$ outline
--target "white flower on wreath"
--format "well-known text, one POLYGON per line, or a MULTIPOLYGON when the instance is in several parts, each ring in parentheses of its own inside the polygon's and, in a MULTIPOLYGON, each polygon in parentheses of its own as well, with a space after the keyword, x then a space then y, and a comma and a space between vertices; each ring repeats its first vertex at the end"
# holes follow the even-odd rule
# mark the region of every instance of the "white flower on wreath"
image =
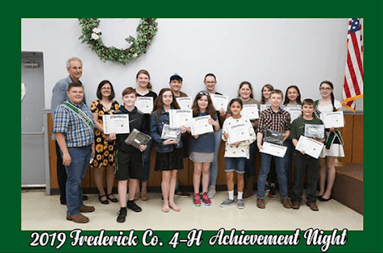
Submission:
POLYGON ((133 56, 133 58, 137 58, 138 56, 138 54, 136 52, 133 56))
POLYGON ((91 34, 92 39, 96 40, 100 38, 99 37, 96 33, 92 33, 92 36, 91 34))
POLYGON ((97 28, 94 28, 92 31, 97 34, 101 32, 101 30, 97 28))

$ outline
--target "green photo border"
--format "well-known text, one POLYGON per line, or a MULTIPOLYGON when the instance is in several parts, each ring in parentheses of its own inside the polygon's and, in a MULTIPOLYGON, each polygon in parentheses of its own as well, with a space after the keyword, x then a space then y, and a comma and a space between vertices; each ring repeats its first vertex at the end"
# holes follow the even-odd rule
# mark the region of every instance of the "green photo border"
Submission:
MULTIPOLYGON (((3 107, 3 117, 1 127, 3 138, 1 149, 2 154, 0 184, 2 195, 0 199, 0 252, 147 252, 151 251, 166 252, 174 250, 166 244, 162 247, 114 247, 110 248, 92 247, 71 247, 68 242, 59 250, 49 247, 30 247, 32 231, 21 231, 21 106, 18 102, 20 95, 21 71, 20 67, 21 53, 21 18, 28 18, 127 17, 134 18, 146 17, 167 18, 346 18, 357 17, 364 18, 364 66, 365 70, 364 123, 364 231, 348 231, 346 246, 331 246, 328 252, 382 252, 382 226, 382 172, 383 168, 382 159, 382 128, 382 68, 383 48, 382 31, 382 20, 383 5, 381 1, 319 1, 315 2, 301 1, 243 1, 196 1, 192 2, 168 1, 126 1, 62 2, 58 3, 44 0, 39 2, 29 2, 2 1, 0 6, 1 18, 1 39, 2 59, 1 63, 3 107)), ((306 246, 303 239, 298 246, 208 246, 208 239, 218 231, 204 231, 202 246, 187 248, 184 244, 180 244, 175 251, 186 252, 210 252, 214 251, 225 252, 239 251, 248 252, 320 252, 320 246, 306 246)), ((168 242, 175 233, 170 231, 154 231, 164 242, 168 242)), ((293 234, 295 231, 248 231, 248 233, 267 234, 293 234)), ((99 231, 82 231, 88 235, 98 235, 99 231)), ((118 235, 118 231, 106 231, 107 235, 118 235)), ((185 238, 188 231, 182 231, 179 238, 185 238)), ((144 231, 137 231, 136 235, 141 235, 144 231)), ((159 33, 162 26, 159 22, 159 33)))

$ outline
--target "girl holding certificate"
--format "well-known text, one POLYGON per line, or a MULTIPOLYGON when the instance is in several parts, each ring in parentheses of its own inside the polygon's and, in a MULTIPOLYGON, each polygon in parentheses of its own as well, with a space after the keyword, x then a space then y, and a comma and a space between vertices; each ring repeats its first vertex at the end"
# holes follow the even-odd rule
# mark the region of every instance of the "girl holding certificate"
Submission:
MULTIPOLYGON (((284 103, 284 109, 286 110, 293 109, 301 111, 301 96, 299 88, 295 85, 291 85, 286 89, 284 103)), ((294 146, 292 142, 292 138, 290 137, 286 139, 285 143, 287 147, 286 156, 286 175, 288 182, 288 186, 290 189, 291 179, 291 167, 293 154, 294 146)), ((293 113, 289 111, 291 115, 293 113)), ((292 118, 291 123, 294 119, 292 118)))
POLYGON ((246 160, 250 158, 249 149, 250 144, 255 141, 256 137, 252 123, 246 118, 242 117, 240 113, 243 107, 241 99, 236 98, 230 101, 229 106, 232 116, 226 119, 223 125, 222 132, 223 130, 222 140, 226 141, 225 152, 225 169, 227 181, 227 185, 229 197, 220 204, 221 208, 235 204, 234 195, 234 171, 236 168, 237 176, 237 185, 238 189, 237 206, 240 210, 245 207, 243 199, 244 181, 244 177, 246 160))
MULTIPOLYGON (((336 157, 344 157, 343 142, 339 129, 332 127, 328 128, 330 129, 326 129, 326 137, 325 148, 322 150, 320 162, 320 173, 319 182, 320 190, 318 194, 318 199, 321 201, 327 201, 331 199, 331 193, 332 189, 335 179, 336 174, 335 167, 335 163, 336 157), (327 186, 325 189, 326 177, 327 179, 327 186)), ((333 112, 342 110, 342 104, 334 98, 333 89, 334 89, 333 84, 329 81, 323 81, 320 85, 319 89, 322 97, 320 100, 315 101, 316 109, 318 114, 326 112, 333 112)))
MULTIPOLYGON (((257 145, 254 141, 250 146, 250 158, 246 160, 245 171, 245 187, 243 197, 244 199, 249 197, 253 195, 253 191, 256 171, 255 165, 255 161, 257 150, 257 145)), ((253 93, 253 89, 251 83, 246 81, 244 81, 239 84, 238 96, 241 100, 243 105, 256 105, 258 111, 260 107, 260 102, 254 98, 253 93)), ((254 129, 256 129, 258 125, 258 118, 254 119, 249 118, 254 129)), ((228 108, 226 118, 230 118, 231 114, 230 108, 228 108)))
MULTIPOLYGON (((152 85, 150 81, 150 76, 147 70, 142 69, 137 73, 136 78, 137 87, 136 89, 137 97, 151 97, 154 102, 157 97, 156 93, 152 91, 152 85)), ((148 179, 150 170, 150 157, 151 149, 153 144, 153 140, 151 140, 147 143, 147 147, 143 154, 144 160, 145 176, 142 180, 141 189, 141 194, 138 184, 136 192, 134 199, 137 200, 141 197, 142 201, 147 201, 149 198, 147 188, 148 179)), ((147 131, 146 134, 150 134, 147 131)))
MULTIPOLYGON (((215 137, 214 133, 220 130, 220 126, 217 115, 211 99, 209 93, 205 91, 201 91, 196 96, 192 105, 193 117, 199 117, 209 115, 208 124, 212 125, 214 129, 214 132, 206 133, 201 135, 193 135, 191 139, 190 150, 190 158, 194 163, 193 183, 194 189, 194 198, 193 202, 194 206, 199 207, 201 206, 201 197, 199 192, 201 179, 201 171, 202 173, 202 200, 205 206, 211 206, 211 201, 207 194, 209 181, 209 171, 211 162, 214 160, 215 150, 215 137)), ((189 127, 187 132, 191 133, 191 129, 189 127)))
MULTIPOLYGON (((155 101, 153 112, 151 115, 150 128, 150 134, 157 143, 156 150, 157 152, 155 166, 155 171, 162 171, 162 178, 161 187, 163 198, 163 203, 162 212, 169 212, 170 208, 178 212, 182 209, 174 203, 174 196, 178 170, 183 169, 183 159, 182 142, 175 141, 173 138, 163 139, 161 138, 165 125, 169 125, 169 113, 170 109, 179 109, 179 106, 170 88, 163 88, 160 92, 158 97, 155 101)), ((181 128, 181 132, 185 134, 187 128, 183 126, 181 128)))
POLYGON ((94 174, 95 182, 99 192, 99 201, 103 204, 108 204, 109 200, 113 202, 119 202, 113 195, 112 192, 114 180, 115 154, 114 140, 110 139, 109 135, 105 135, 103 129, 103 114, 112 114, 115 110, 119 109, 119 103, 112 99, 116 96, 112 85, 109 80, 104 80, 98 85, 97 92, 97 96, 100 100, 93 101, 91 105, 91 112, 93 113, 93 117, 96 124, 95 137, 95 146, 96 154, 92 164, 95 169, 94 174), (104 192, 103 179, 104 170, 106 170, 106 179, 107 193, 104 192))

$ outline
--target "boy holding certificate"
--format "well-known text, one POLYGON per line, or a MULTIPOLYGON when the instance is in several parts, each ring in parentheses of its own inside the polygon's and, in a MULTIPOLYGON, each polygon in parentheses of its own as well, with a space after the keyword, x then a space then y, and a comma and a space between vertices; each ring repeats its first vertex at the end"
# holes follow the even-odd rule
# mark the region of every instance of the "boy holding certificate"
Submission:
MULTIPOLYGON (((117 170, 115 173, 115 179, 118 180, 118 189, 120 204, 120 210, 117 219, 117 223, 125 222, 125 218, 127 214, 127 207, 135 212, 141 212, 142 210, 134 201, 135 192, 138 186, 138 180, 142 179, 145 175, 142 152, 148 147, 145 145, 140 145, 140 148, 138 149, 130 145, 125 142, 130 133, 117 134, 113 133, 109 135, 112 138, 117 138, 116 143, 117 156, 116 157, 117 170), (127 181, 129 178, 129 197, 127 202, 126 200, 127 186, 127 181)), ((116 115, 123 114, 128 114, 129 118, 129 126, 130 132, 136 129, 142 132, 147 132, 149 127, 149 114, 144 114, 135 107, 135 102, 137 98, 136 92, 133 88, 129 87, 122 92, 122 99, 124 103, 114 114, 116 115)))
POLYGON ((287 139, 290 133, 290 114, 286 111, 280 108, 280 106, 283 101, 283 95, 282 91, 276 89, 271 92, 270 98, 271 106, 263 111, 261 113, 258 126, 257 141, 257 145, 261 154, 261 167, 258 178, 257 207, 261 209, 265 209, 265 184, 270 168, 270 164, 273 157, 275 162, 280 191, 281 202, 285 208, 291 208, 292 206, 291 202, 288 197, 287 189, 286 164, 285 158, 286 154, 282 157, 261 152, 263 148, 262 143, 266 130, 269 130, 277 132, 283 135, 283 142, 287 139))
MULTIPOLYGON (((294 183, 292 189, 291 196, 293 204, 292 205, 292 209, 299 209, 301 200, 302 200, 303 185, 306 169, 307 171, 306 200, 306 205, 309 206, 311 210, 315 211, 319 210, 316 204, 316 193, 317 183, 319 179, 319 159, 305 154, 305 151, 294 150, 294 183)), ((291 136, 293 144, 296 148, 300 136, 304 136, 306 124, 315 125, 322 125, 323 123, 315 114, 315 105, 313 99, 305 99, 302 104, 302 116, 294 120, 291 127, 291 136)), ((323 142, 326 140, 312 137, 315 141, 323 142)))

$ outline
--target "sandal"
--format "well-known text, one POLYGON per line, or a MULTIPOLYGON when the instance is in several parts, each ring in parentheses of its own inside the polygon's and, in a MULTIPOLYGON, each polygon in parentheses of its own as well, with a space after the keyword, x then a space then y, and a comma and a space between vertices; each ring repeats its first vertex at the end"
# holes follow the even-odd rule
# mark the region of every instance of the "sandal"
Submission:
POLYGON ((109 204, 109 203, 108 199, 107 195, 103 195, 99 195, 99 201, 103 204, 109 204), (101 200, 102 197, 106 197, 105 196, 107 197, 107 199, 105 200, 101 200))
POLYGON ((80 213, 79 214, 71 215, 72 216, 68 215, 67 215, 66 219, 69 221, 72 221, 78 223, 85 223, 89 222, 89 218, 85 216, 80 213))
POLYGON ((114 197, 113 194, 114 193, 111 193, 106 195, 108 200, 110 200, 110 201, 115 203, 118 202, 118 199, 114 197), (113 196, 113 197, 114 198, 110 198, 109 196, 113 196))
POLYGON ((148 194, 141 194, 141 198, 144 202, 145 201, 149 200, 149 198, 148 194))

